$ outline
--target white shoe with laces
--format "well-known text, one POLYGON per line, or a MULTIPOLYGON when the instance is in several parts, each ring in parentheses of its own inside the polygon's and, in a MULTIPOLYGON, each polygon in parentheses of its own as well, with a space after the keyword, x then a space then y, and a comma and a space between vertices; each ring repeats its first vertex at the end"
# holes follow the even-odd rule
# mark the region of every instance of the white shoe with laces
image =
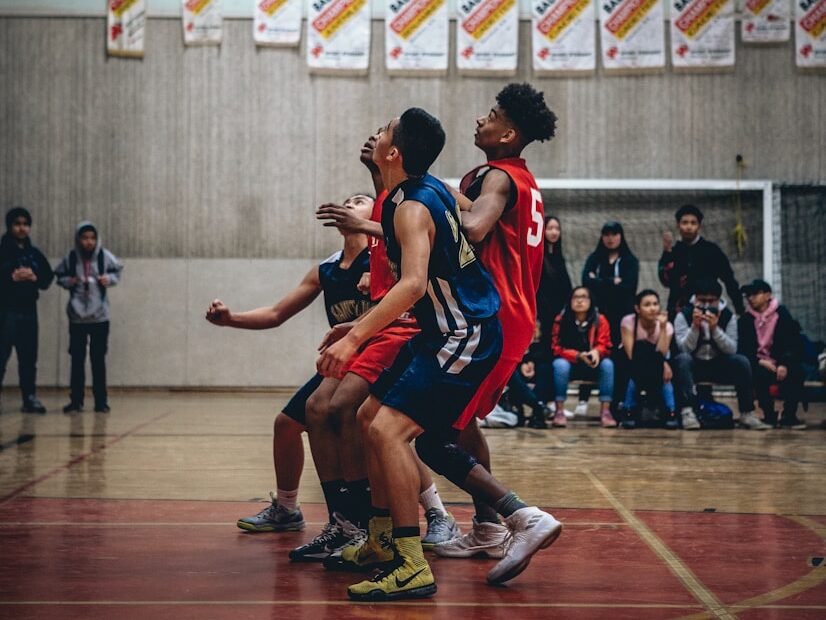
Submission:
POLYGON ((582 417, 582 416, 586 416, 587 412, 588 405, 587 401, 580 400, 574 410, 574 415, 582 417))
POLYGON ((766 424, 753 412, 741 413, 739 420, 740 425, 745 428, 752 430, 768 430, 772 428, 770 425, 766 424))
POLYGON ((536 552, 553 544, 562 532, 563 525, 552 516, 536 507, 526 507, 516 511, 504 521, 510 532, 510 536, 505 548, 505 554, 502 560, 491 569, 487 576, 487 581, 492 584, 501 584, 514 578, 526 569, 531 559, 536 552))
POLYGON ((433 549, 437 555, 442 557, 465 558, 476 556, 482 556, 494 559, 501 559, 505 553, 505 543, 510 533, 507 527, 500 524, 486 522, 478 523, 474 517, 472 530, 464 535, 449 541, 435 545, 433 549))

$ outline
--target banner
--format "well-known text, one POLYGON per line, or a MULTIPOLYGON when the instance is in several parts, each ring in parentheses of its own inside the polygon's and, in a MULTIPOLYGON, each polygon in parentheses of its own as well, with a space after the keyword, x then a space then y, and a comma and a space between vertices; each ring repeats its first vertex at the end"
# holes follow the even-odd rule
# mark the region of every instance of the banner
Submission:
POLYGON ((221 43, 222 37, 222 0, 182 0, 183 8, 183 19, 184 41, 186 45, 217 45, 221 43))
POLYGON ((671 9, 671 32, 672 64, 675 69, 694 68, 733 67, 735 62, 734 0, 672 0, 671 9))
POLYGON ((802 68, 826 68, 826 0, 797 0, 796 4, 795 27, 796 65, 802 68))
POLYGON ((534 71, 541 73, 593 72, 596 67, 596 49, 595 14, 592 0, 534 0, 532 7, 532 50, 534 71))
POLYGON ((518 0, 457 0, 457 68, 465 73, 476 72, 489 74, 510 75, 516 72, 518 56, 518 0))
POLYGON ((446 0, 389 0, 386 7, 385 32, 385 63, 389 72, 410 71, 439 72, 444 73, 448 70, 448 16, 446 0))
POLYGON ((107 0, 107 51, 110 56, 133 57, 143 57, 146 19, 146 0, 107 0))
POLYGON ((665 67, 665 38, 663 10, 661 0, 601 0, 599 10, 601 51, 603 66, 610 71, 634 71, 644 69, 660 69, 665 67))
POLYGON ((302 13, 302 0, 254 0, 253 38, 256 44, 263 46, 297 46, 300 41, 302 13))
POLYGON ((365 74, 369 66, 370 44, 370 6, 368 0, 309 0, 307 23, 307 57, 310 70, 317 72, 342 72, 365 74))
POLYGON ((791 17, 789 0, 744 0, 741 22, 741 37, 744 43, 765 43, 784 42, 789 40, 791 31, 790 21, 791 17))

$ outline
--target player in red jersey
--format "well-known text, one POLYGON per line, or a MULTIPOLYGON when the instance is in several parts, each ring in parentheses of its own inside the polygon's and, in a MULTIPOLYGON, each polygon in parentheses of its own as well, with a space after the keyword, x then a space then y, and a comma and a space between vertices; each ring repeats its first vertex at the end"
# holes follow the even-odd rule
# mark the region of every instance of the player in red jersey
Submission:
MULTIPOLYGON (((524 148, 533 141, 544 141, 554 136, 556 117, 546 104, 543 95, 528 84, 508 84, 497 96, 497 103, 486 116, 478 118, 474 144, 486 154, 486 163, 471 170, 462 180, 458 199, 463 209, 462 225, 469 240, 474 244, 500 295, 501 305, 498 315, 503 330, 503 348, 500 360, 454 426, 461 430, 460 444, 490 472, 490 457, 487 444, 474 418, 483 418, 493 409, 531 342, 536 320, 536 294, 539 285, 543 256, 544 213, 541 193, 521 154, 524 148)), ((504 544, 509 535, 509 528, 501 524, 495 509, 474 498, 476 513, 472 530, 465 536, 435 547, 437 554, 447 557, 468 557, 479 554, 501 559, 505 554, 504 544)))

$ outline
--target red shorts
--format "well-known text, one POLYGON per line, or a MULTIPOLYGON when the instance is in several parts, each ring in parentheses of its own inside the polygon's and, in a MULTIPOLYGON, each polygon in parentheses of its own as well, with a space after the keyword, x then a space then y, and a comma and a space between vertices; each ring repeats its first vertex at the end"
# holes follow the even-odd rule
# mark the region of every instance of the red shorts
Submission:
POLYGON ((490 373, 481 384, 475 396, 467 406, 453 426, 460 431, 465 428, 474 416, 481 419, 485 417, 493 410, 516 369, 520 363, 521 359, 512 359, 500 358, 490 373))
POLYGON ((372 385, 378 378, 382 371, 392 365, 399 351, 404 344, 420 331, 415 320, 404 320, 400 319, 395 321, 364 343, 357 352, 342 369, 342 376, 348 372, 352 372, 365 380, 372 385))

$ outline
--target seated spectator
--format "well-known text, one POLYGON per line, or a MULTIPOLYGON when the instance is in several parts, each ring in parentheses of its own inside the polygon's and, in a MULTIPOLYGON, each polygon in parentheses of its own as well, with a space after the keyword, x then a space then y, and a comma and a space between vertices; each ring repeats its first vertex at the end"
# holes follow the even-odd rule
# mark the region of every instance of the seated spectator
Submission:
POLYGON ((552 333, 553 371, 556 405, 553 426, 563 427, 567 424, 564 412, 564 402, 570 378, 592 381, 596 380, 599 387, 599 398, 601 405, 601 422, 604 427, 616 427, 617 424, 610 411, 613 391, 614 367, 610 359, 611 347, 610 327, 605 317, 600 314, 592 303, 591 294, 587 287, 581 286, 574 289, 569 304, 556 318, 552 333))
POLYGON ((791 315, 786 307, 773 298, 771 286, 763 280, 757 279, 741 288, 749 306, 738 322, 738 351, 748 359, 751 365, 758 403, 763 412, 764 421, 774 426, 778 422, 770 389, 772 385, 778 385, 784 404, 779 424, 783 428, 804 430, 807 426, 797 418, 797 408, 801 398, 804 380, 802 364, 802 345, 800 325, 791 315))
POLYGON ((668 320, 666 311, 661 311, 659 295, 651 289, 646 289, 637 294, 634 308, 635 312, 624 317, 620 323, 623 349, 629 361, 629 379, 625 396, 625 409, 629 419, 622 421, 625 427, 635 427, 637 405, 640 391, 645 390, 649 405, 662 411, 665 417, 664 423, 666 428, 676 430, 679 426, 676 416, 676 409, 671 367, 667 361, 674 330, 673 326, 668 320))
POLYGON ((719 246, 703 238, 700 234, 703 217, 702 211, 694 205, 684 205, 678 209, 675 215, 681 240, 674 244, 672 232, 664 232, 663 237, 663 245, 664 249, 658 264, 658 273, 661 283, 669 289, 667 309, 672 320, 688 304, 690 299, 696 292, 696 284, 701 280, 710 279, 715 281, 719 280, 724 283, 738 315, 742 314, 744 309, 739 287, 728 258, 719 246))
POLYGON ((541 338, 541 324, 537 322, 534 333, 534 338, 520 365, 516 370, 508 384, 508 396, 509 404, 513 407, 518 418, 518 425, 522 426, 525 421, 523 407, 527 406, 531 408, 532 414, 528 422, 530 427, 540 429, 548 428, 545 419, 549 410, 546 404, 552 396, 552 387, 550 383, 552 379, 551 350, 547 342, 543 342, 541 338))
POLYGON ((740 414, 740 423, 743 427, 756 430, 765 430, 770 428, 756 416, 754 409, 751 367, 746 357, 737 354, 737 325, 732 313, 721 298, 722 288, 716 280, 708 279, 697 282, 694 295, 687 306, 677 315, 674 324, 676 346, 679 352, 675 357, 672 365, 674 371, 683 428, 687 430, 696 430, 700 428, 695 412, 697 408, 695 381, 712 381, 733 384, 736 389, 740 414))

